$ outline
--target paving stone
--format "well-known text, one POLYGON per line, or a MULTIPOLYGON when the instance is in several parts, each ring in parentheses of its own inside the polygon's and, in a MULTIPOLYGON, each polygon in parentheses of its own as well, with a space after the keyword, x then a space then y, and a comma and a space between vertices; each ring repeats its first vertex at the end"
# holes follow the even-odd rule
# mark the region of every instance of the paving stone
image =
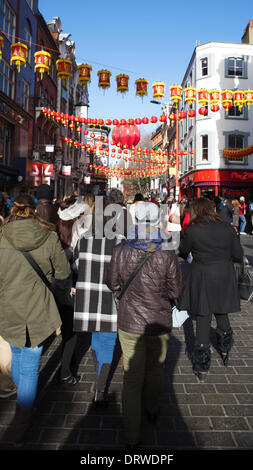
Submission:
POLYGON ((235 448, 236 444, 233 438, 232 433, 223 431, 221 431, 217 432, 216 430, 214 431, 208 432, 202 431, 204 432, 196 432, 195 435, 197 446, 198 447, 206 449, 217 448, 235 448))
POLYGON ((250 428, 245 418, 237 417, 239 418, 223 417, 212 417, 211 419, 212 425, 214 430, 238 430, 236 431, 245 430, 250 430, 250 428))

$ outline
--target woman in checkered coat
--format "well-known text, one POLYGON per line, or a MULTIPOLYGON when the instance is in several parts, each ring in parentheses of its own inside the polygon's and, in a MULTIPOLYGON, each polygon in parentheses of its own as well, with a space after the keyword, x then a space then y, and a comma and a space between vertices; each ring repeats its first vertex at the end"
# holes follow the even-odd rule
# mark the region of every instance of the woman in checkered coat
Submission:
MULTIPOLYGON (((110 235, 105 236, 106 222, 114 219, 117 224, 117 216, 121 214, 121 204, 117 204, 116 209, 116 216, 111 219, 104 217, 105 199, 100 206, 101 200, 97 200, 90 233, 86 233, 85 237, 79 240, 77 247, 77 258, 78 276, 76 286, 74 322, 74 330, 78 332, 92 332, 92 342, 91 346, 92 354, 96 370, 96 378, 95 391, 93 399, 93 404, 106 406, 108 400, 109 374, 111 370, 113 358, 119 344, 117 341, 117 311, 113 295, 105 282, 108 266, 110 262, 113 249, 122 239, 124 230, 120 230, 121 224, 117 225, 117 236, 115 233, 113 238, 109 238, 110 235)), ((119 203, 119 200, 113 200, 114 203, 119 203)), ((114 230, 111 224, 112 234, 113 235, 114 230)), ((118 190, 119 195, 124 195, 118 190)), ((112 202, 112 198, 108 202, 112 202)), ((115 189, 113 192, 115 196, 115 189)))

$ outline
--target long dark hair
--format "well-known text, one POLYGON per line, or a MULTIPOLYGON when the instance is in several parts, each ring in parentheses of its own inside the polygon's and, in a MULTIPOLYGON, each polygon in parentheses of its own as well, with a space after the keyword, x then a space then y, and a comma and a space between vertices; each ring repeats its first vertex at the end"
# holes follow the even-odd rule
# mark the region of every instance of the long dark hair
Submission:
POLYGON ((190 217, 189 225, 199 225, 203 219, 207 219, 211 222, 215 222, 216 223, 222 221, 222 220, 218 215, 215 210, 215 205, 211 200, 204 198, 200 198, 195 200, 191 203, 189 211, 190 217))
POLYGON ((34 200, 31 196, 26 194, 23 194, 16 197, 13 203, 10 215, 6 218, 0 230, 1 231, 5 225, 11 222, 18 220, 22 220, 30 218, 35 219, 43 227, 49 230, 54 231, 56 226, 52 224, 39 217, 36 211, 36 205, 34 200))
MULTIPOLYGON (((77 219, 78 218, 74 218, 72 219, 67 221, 60 219, 58 221, 56 226, 57 232, 63 248, 69 248, 71 244, 72 238, 72 231, 73 225, 77 219)), ((60 209, 63 210, 75 204, 76 200, 76 196, 70 196, 61 201, 60 205, 60 209)))

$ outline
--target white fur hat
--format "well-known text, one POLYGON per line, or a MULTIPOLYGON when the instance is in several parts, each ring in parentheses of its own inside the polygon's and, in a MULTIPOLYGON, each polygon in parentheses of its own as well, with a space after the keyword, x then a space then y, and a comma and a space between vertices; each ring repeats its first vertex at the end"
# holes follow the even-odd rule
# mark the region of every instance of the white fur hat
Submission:
POLYGON ((89 213, 89 207, 81 198, 77 198, 75 203, 67 208, 62 210, 59 208, 58 210, 58 214, 60 219, 66 221, 74 219, 85 213, 89 213))

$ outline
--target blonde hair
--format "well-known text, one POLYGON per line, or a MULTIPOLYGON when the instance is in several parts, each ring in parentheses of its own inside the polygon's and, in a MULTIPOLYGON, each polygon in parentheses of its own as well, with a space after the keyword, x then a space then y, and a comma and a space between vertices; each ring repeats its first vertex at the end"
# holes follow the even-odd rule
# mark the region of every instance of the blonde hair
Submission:
POLYGON ((16 220, 20 220, 30 218, 37 220, 40 225, 52 231, 55 231, 55 226, 38 216, 36 212, 36 205, 34 199, 29 195, 24 194, 16 197, 13 204, 10 215, 5 220, 3 225, 1 226, 0 231, 4 228, 5 225, 11 222, 16 220))
POLYGON ((95 203, 95 202, 94 198, 95 199, 93 194, 86 194, 83 198, 84 202, 90 207, 92 212, 93 212, 94 207, 95 203))
POLYGON ((233 199, 235 200, 232 200, 232 205, 235 206, 239 206, 240 204, 238 200, 237 199, 233 199))

